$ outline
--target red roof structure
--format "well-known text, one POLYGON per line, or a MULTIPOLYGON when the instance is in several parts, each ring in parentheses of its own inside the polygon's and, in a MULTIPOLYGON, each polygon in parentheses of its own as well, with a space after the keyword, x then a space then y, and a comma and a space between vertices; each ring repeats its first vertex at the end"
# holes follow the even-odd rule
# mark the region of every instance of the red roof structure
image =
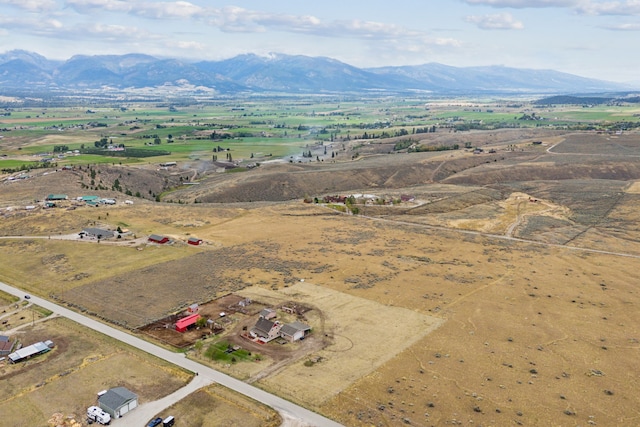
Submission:
POLYGON ((190 237, 187 242, 188 244, 195 245, 199 245, 203 243, 203 240, 195 237, 190 237))
POLYGON ((176 323, 176 331, 181 332, 186 332, 187 328, 192 325, 196 323, 201 316, 200 315, 196 313, 183 318, 178 320, 176 323))
POLYGON ((155 243, 162 244, 169 242, 169 238, 165 236, 162 236, 153 234, 148 237, 148 241, 155 243))

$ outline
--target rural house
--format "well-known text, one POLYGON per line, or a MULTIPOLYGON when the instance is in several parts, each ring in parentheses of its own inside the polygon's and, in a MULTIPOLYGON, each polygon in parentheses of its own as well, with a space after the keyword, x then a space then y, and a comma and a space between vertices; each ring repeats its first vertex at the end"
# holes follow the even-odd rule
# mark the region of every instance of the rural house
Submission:
POLYGON ((165 236, 162 236, 153 234, 148 237, 148 241, 154 243, 160 244, 164 244, 169 242, 169 238, 165 236))
POLYGON ((98 400, 98 406, 104 411, 110 414, 113 418, 117 418, 121 417, 138 406, 138 396, 127 389, 123 387, 115 387, 99 395, 98 400))
POLYGON ((280 332, 280 336, 285 339, 291 342, 297 341, 304 338, 311 330, 310 326, 305 324, 301 322, 295 322, 286 324, 281 328, 280 332))
POLYGON ((260 317, 254 327, 250 331, 251 335, 260 339, 260 341, 267 342, 279 337, 279 333, 282 326, 278 321, 274 322, 270 320, 260 317))
POLYGON ((46 196, 45 200, 48 201, 58 201, 67 200, 68 198, 68 196, 64 194, 50 194, 46 196))
POLYGON ((82 239, 85 236, 92 238, 103 239, 107 239, 112 238, 116 235, 113 231, 97 228, 86 228, 82 230, 79 234, 82 239))

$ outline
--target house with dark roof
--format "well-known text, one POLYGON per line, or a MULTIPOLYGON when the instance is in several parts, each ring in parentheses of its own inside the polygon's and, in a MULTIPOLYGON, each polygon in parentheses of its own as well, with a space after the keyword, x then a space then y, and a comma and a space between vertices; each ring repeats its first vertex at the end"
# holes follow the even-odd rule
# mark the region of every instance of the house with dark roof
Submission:
POLYGON ((251 329, 250 334, 254 337, 259 339, 264 342, 268 342, 278 337, 282 324, 277 321, 274 322, 270 320, 260 317, 253 328, 251 329))
POLYGON ((107 239, 112 238, 116 235, 113 231, 97 228, 90 227, 86 228, 79 234, 82 239, 85 236, 100 239, 107 239))
POLYGON ((301 322, 296 321, 296 322, 289 323, 282 326, 280 330, 280 336, 285 339, 291 342, 297 341, 304 338, 311 330, 311 327, 301 322))
POLYGON ((98 406, 104 411, 110 414, 114 418, 120 418, 130 411, 134 409, 138 406, 138 396, 124 387, 115 387, 100 395, 98 399, 98 406))

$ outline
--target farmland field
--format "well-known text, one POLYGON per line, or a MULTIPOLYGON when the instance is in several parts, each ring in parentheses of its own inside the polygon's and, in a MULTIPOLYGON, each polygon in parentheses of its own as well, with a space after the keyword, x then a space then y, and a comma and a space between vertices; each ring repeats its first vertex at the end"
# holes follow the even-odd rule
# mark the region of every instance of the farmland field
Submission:
MULTIPOLYGON (((640 338, 639 295, 633 282, 640 252, 637 211, 640 206, 640 134, 631 128, 619 134, 613 118, 634 124, 636 109, 624 105, 606 110, 560 107, 539 113, 546 121, 534 122, 523 108, 484 103, 411 100, 364 101, 324 99, 316 103, 280 100, 271 104, 238 100, 202 107, 157 107, 133 104, 125 110, 103 108, 15 111, 1 125, 15 127, 0 138, 0 151, 12 167, 64 144, 65 153, 106 138, 133 148, 171 151, 170 156, 139 158, 67 156, 56 159, 57 166, 4 173, 0 186, 0 279, 131 331, 180 314, 192 303, 203 305, 228 294, 256 301, 252 314, 229 314, 223 337, 194 331, 180 351, 193 358, 337 420, 347 426, 476 424, 481 425, 633 425, 637 419, 636 355, 640 338), (262 357, 230 361, 207 357, 206 349, 243 342, 242 327, 254 324, 257 307, 277 306, 294 301, 311 309, 301 318, 313 328, 305 342, 256 344, 262 357), (79 239, 78 233, 88 227, 125 230, 119 239, 79 239), (116 199, 116 205, 89 206, 75 198, 90 195, 116 199), (47 194, 68 194, 54 209, 42 206, 47 194), (152 233, 169 237, 171 244, 157 245, 147 239, 152 233), (186 244, 189 236, 204 240, 200 247, 186 244), (222 172, 227 162, 243 173, 222 172), (63 130, 48 131, 58 119, 63 130), (595 130, 582 130, 586 118, 595 130), (107 126, 88 126, 90 120, 107 126)), ((127 383, 149 401, 171 391, 158 388, 150 373, 155 362, 130 349, 104 348, 106 341, 58 318, 35 324, 28 339, 51 337, 62 345, 25 372, 1 373, 9 380, 0 412, 17 402, 42 421, 52 410, 77 413, 100 386, 81 375, 118 363, 137 380, 127 383), (79 380, 78 391, 47 406, 32 397, 53 389, 48 383, 38 388, 32 371, 68 390, 79 380), (61 359, 65 344, 74 350, 74 358, 61 359), (135 373, 132 360, 140 361, 140 373, 135 373), (75 373, 57 378, 69 368, 75 373)), ((246 401, 213 402, 220 390, 203 389, 171 409, 193 425, 215 425, 200 408, 206 404, 231 417, 246 401)), ((244 425, 274 426, 275 415, 261 407, 244 425)), ((188 381, 185 373, 163 366, 162 373, 174 389, 188 381)), ((202 312, 213 318, 222 306, 202 312)))

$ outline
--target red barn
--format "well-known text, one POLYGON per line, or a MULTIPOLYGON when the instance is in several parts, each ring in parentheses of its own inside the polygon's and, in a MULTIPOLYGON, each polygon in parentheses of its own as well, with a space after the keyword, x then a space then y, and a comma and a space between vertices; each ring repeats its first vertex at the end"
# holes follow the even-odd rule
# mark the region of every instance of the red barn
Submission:
POLYGON ((148 241, 151 242, 160 244, 164 244, 168 242, 169 242, 169 238, 165 236, 162 236, 153 234, 149 236, 148 241))
POLYGON ((203 243, 203 240, 195 237, 189 237, 188 241, 187 243, 191 245, 199 245, 203 243))
POLYGON ((193 325, 199 320, 201 316, 200 315, 196 313, 183 318, 178 320, 176 323, 176 331, 181 332, 186 332, 186 331, 188 327, 193 325))

